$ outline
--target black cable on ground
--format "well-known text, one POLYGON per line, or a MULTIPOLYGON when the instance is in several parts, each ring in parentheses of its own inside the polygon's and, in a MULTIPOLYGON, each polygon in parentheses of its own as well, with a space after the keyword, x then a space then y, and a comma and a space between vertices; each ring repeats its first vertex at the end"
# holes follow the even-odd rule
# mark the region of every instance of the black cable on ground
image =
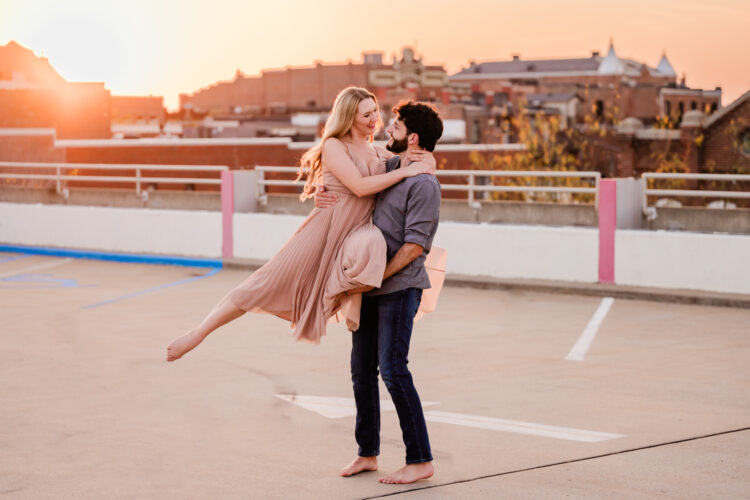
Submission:
POLYGON ((380 495, 368 497, 364 497, 360 500, 369 500, 408 493, 410 492, 423 490, 447 486, 518 473, 546 468, 617 455, 676 444, 713 437, 750 430, 750 426, 742 428, 693 437, 650 445, 634 448, 621 450, 603 454, 536 466, 527 468, 485 475, 467 479, 456 480, 451 482, 431 485, 380 495))

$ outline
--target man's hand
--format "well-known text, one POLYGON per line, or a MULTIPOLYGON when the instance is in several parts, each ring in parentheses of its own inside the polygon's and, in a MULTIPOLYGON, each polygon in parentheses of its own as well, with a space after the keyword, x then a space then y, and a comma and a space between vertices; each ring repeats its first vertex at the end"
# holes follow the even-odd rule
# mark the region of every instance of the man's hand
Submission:
POLYGON ((403 244, 401 248, 397 252, 387 263, 384 274, 383 281, 387 279, 400 271, 409 264, 420 256, 421 256, 425 249, 420 245, 408 242, 403 244))
POLYGON ((337 196, 333 193, 326 191, 325 186, 321 185, 317 189, 315 196, 315 207, 317 208, 324 209, 332 207, 338 202, 337 196))

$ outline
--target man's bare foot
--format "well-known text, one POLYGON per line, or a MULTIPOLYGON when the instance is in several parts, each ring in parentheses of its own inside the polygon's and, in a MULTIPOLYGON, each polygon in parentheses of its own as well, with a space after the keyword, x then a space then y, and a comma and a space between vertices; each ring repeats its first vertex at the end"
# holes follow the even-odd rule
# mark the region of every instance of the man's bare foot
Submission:
POLYGON ((342 469, 339 474, 343 477, 349 477, 365 471, 378 471, 377 457, 373 456, 371 457, 358 457, 348 465, 342 469))
POLYGON ((179 359, 185 354, 197 346, 203 339, 191 330, 190 332, 174 340, 167 348, 167 355, 166 360, 169 362, 179 359))
POLYGON ((425 463, 413 464, 407 464, 402 468, 395 472, 379 479, 379 482, 385 484, 407 484, 415 482, 422 479, 430 478, 434 473, 434 468, 431 462, 423 462, 425 463))

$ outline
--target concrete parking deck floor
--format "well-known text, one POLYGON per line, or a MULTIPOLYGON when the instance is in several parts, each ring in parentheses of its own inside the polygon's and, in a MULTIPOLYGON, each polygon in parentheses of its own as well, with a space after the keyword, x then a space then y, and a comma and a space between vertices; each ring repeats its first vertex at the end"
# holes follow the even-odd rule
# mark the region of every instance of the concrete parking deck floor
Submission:
MULTIPOLYGON (((199 320, 227 290, 247 276, 245 271, 117 263, 0 253, 0 450, 0 494, 9 498, 264 498, 454 498, 748 498, 750 492, 750 310, 614 299, 582 361, 565 360, 601 305, 603 298, 533 292, 445 288, 437 311, 416 324, 409 364, 427 412, 436 470, 433 479, 406 486, 380 485, 374 472, 343 480, 336 472, 355 455, 348 360, 351 334, 334 324, 320 346, 292 342, 287 323, 272 316, 248 314, 209 337, 199 348, 173 364, 164 362, 164 347, 199 320)), ((395 411, 383 412, 381 472, 401 467, 404 453, 395 411)))

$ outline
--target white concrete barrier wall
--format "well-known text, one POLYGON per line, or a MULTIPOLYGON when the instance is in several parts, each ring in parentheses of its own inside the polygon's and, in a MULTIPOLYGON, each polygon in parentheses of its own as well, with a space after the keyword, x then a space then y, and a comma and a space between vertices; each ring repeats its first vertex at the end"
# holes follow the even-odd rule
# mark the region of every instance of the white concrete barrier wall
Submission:
MULTIPOLYGON (((221 256, 221 213, 213 212, 0 203, 0 243, 107 251, 217 258, 221 256)), ((568 228, 443 222, 434 241, 449 250, 447 273, 500 278, 537 279, 588 282, 597 282, 598 254, 598 230, 593 228, 568 228)), ((667 288, 679 288, 750 294, 750 236, 653 231, 617 230, 615 238, 615 279, 617 284, 667 288)), ((235 257, 266 260, 275 254, 305 219, 300 216, 249 213, 234 215, 235 257)))
POLYGON ((615 278, 617 284, 667 288, 688 289, 750 294, 750 236, 738 235, 691 233, 661 231, 617 230, 615 237, 615 278))
POLYGON ((203 211, 157 210, 145 209, 29 204, 0 203, 0 243, 117 252, 143 253, 217 258, 221 257, 221 213, 203 211))
POLYGON ((252 213, 235 213, 233 217, 234 256, 238 258, 260 260, 267 260, 276 254, 295 232, 306 218, 305 216, 274 214, 252 213))
MULTIPOLYGON (((439 227, 434 243, 448 249, 447 273, 504 278, 546 279, 595 282, 597 278, 597 230, 593 229, 473 224, 442 222, 439 227)), ((234 215, 234 254, 236 258, 265 259, 271 258, 291 236, 306 218, 301 216, 248 213, 234 215)))
POLYGON ((440 224, 434 243, 448 249, 447 273, 454 274, 508 278, 558 280, 588 282, 596 282, 598 278, 598 230, 590 228, 552 227, 516 225, 480 224, 446 222, 440 224))

